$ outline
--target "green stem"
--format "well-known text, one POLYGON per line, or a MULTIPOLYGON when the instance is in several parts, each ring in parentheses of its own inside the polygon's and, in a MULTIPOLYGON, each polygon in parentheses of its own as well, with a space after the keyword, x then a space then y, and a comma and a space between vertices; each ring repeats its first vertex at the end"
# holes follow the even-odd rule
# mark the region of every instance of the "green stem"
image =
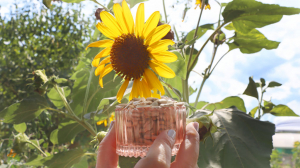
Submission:
POLYGON ((228 54, 230 50, 226 52, 218 61, 213 68, 209 73, 210 75, 214 70, 215 68, 218 64, 223 58, 224 56, 228 54))
POLYGON ((163 1, 163 5, 165 18, 165 22, 168 23, 167 18, 166 10, 165 5, 165 0, 161 0, 163 1))
POLYGON ((183 101, 189 103, 189 95, 188 84, 188 80, 187 80, 189 78, 186 78, 186 80, 185 80, 182 79, 183 94, 183 101))
POLYGON ((177 41, 179 41, 179 37, 176 29, 174 25, 173 28, 173 29, 175 33, 175 35, 177 39, 177 41))
POLYGON ((29 141, 25 141, 30 144, 40 151, 46 158, 47 156, 47 155, 43 150, 42 152, 41 148, 37 146, 37 145, 32 142, 28 140, 29 141))
MULTIPOLYGON (((193 39, 196 38, 198 30, 198 29, 202 15, 204 7, 203 1, 202 3, 203 5, 201 7, 200 13, 197 24, 193 38, 193 39)), ((191 61, 193 52, 194 51, 194 47, 195 41, 192 45, 192 47, 190 51, 190 55, 188 59, 187 70, 188 70, 190 66, 191 61)), ((187 71, 187 77, 189 76, 189 72, 187 71)))
POLYGON ((84 120, 84 114, 86 114, 86 113, 88 109, 89 108, 85 105, 87 105, 87 101, 90 87, 91 81, 93 74, 93 73, 95 69, 93 66, 90 71, 90 73, 88 81, 85 95, 84 99, 83 108, 83 112, 81 116, 81 119, 84 120))
POLYGON ((208 77, 205 75, 202 81, 201 85, 197 94, 196 100, 194 106, 194 108, 196 108, 198 103, 199 98, 202 91, 202 89, 204 85, 204 84, 206 81, 208 77))
POLYGON ((110 12, 110 10, 103 5, 98 2, 96 1, 98 0, 91 0, 102 7, 107 11, 110 12))
POLYGON ((95 153, 86 153, 83 155, 88 156, 97 156, 97 154, 95 153))
POLYGON ((61 92, 59 87, 56 85, 54 85, 55 90, 57 91, 63 101, 66 108, 70 114, 70 116, 68 116, 76 121, 89 131, 92 135, 92 136, 96 136, 96 133, 92 126, 84 120, 80 120, 73 111, 69 104, 68 103, 65 97, 61 92))
POLYGON ((262 118, 261 117, 261 108, 262 106, 261 105, 264 92, 263 93, 263 89, 261 86, 261 96, 259 102, 259 109, 258 107, 259 112, 258 119, 262 118))
POLYGON ((205 42, 202 46, 198 53, 197 54, 195 58, 192 62, 191 66, 189 68, 187 73, 190 73, 192 69, 191 68, 195 65, 196 61, 206 45, 209 41, 214 35, 216 33, 226 24, 228 24, 224 22, 222 25, 221 25, 216 29, 215 30, 211 35, 205 42))

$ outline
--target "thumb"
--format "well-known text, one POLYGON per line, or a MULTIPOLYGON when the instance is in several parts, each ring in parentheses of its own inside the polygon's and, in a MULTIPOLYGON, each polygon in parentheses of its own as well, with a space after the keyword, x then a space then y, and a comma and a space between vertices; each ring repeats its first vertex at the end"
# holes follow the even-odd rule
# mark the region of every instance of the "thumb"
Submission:
POLYGON ((176 132, 172 129, 167 131, 167 130, 162 132, 156 139, 151 146, 145 158, 141 159, 136 165, 135 168, 151 168, 155 167, 164 168, 168 168, 170 167, 171 159, 172 148, 173 148, 175 142, 176 132))

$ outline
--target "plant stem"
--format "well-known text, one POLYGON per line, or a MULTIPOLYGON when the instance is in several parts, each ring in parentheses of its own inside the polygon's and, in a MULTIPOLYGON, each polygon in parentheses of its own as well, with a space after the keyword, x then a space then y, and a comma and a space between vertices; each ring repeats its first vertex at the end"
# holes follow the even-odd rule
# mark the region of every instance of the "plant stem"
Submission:
POLYGON ((263 93, 263 89, 261 86, 261 96, 259 101, 259 105, 257 106, 259 106, 258 111, 259 109, 258 119, 262 118, 261 117, 261 108, 262 106, 261 105, 264 92, 263 93))
POLYGON ((204 85, 204 84, 206 81, 208 77, 205 75, 203 78, 201 85, 197 94, 196 100, 194 106, 194 108, 196 108, 198 103, 199 98, 202 91, 202 89, 204 85))
POLYGON ((89 131, 92 135, 92 136, 96 136, 96 133, 92 126, 84 120, 80 120, 73 111, 69 104, 68 103, 65 97, 61 92, 59 87, 56 85, 54 85, 55 90, 59 93, 60 96, 63 101, 66 108, 70 114, 70 116, 68 116, 76 121, 89 131))
POLYGON ((189 94, 188 83, 188 79, 187 77, 184 81, 182 78, 183 95, 183 101, 189 103, 189 94))
POLYGON ((168 23, 167 18, 166 10, 165 5, 165 0, 161 0, 163 1, 163 5, 165 18, 165 22, 168 23))
POLYGON ((175 33, 175 35, 177 39, 177 41, 179 41, 179 37, 176 29, 174 25, 173 28, 173 29, 175 33))
POLYGON ((83 108, 83 112, 81 116, 81 120, 84 120, 84 113, 85 115, 88 109, 88 107, 86 105, 88 97, 90 87, 91 81, 93 74, 93 73, 95 69, 93 66, 90 71, 90 73, 88 81, 85 95, 84 99, 83 108))
POLYGON ((226 52, 217 62, 213 68, 209 73, 211 74, 214 70, 215 68, 218 64, 223 58, 226 54, 228 54, 230 50, 226 52))
MULTIPOLYGON (((198 30, 198 29, 202 15, 204 7, 203 1, 202 3, 203 5, 201 7, 200 13, 197 24, 194 35, 193 39, 196 38, 198 30)), ((194 48, 195 41, 192 45, 192 47, 190 51, 190 55, 188 59, 187 70, 189 69, 191 61, 194 48)), ((189 74, 188 70, 187 73, 187 79, 189 75, 189 74)))
POLYGON ((30 144, 40 151, 46 158, 47 156, 47 154, 43 151, 39 148, 41 147, 39 147, 35 144, 32 142, 28 140, 29 141, 25 141, 30 144))
POLYGON ((101 4, 96 0, 91 0, 94 2, 99 5, 105 9, 105 11, 112 12, 110 10, 103 5, 101 4))
POLYGON ((224 22, 223 24, 222 24, 216 29, 215 30, 211 35, 205 42, 202 46, 198 53, 197 54, 190 67, 189 68, 187 73, 190 73, 192 69, 191 68, 195 65, 196 61, 206 45, 209 41, 214 35, 216 33, 226 24, 228 24, 224 22))

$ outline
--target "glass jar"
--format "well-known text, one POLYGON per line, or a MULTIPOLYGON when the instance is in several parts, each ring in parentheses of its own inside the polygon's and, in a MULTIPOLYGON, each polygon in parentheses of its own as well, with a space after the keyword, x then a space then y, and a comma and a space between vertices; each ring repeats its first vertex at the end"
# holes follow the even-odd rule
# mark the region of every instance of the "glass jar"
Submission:
POLYGON ((115 110, 116 123, 116 146, 117 154, 121 156, 132 157, 144 157, 155 139, 162 131, 172 129, 176 131, 176 137, 175 144, 172 150, 172 156, 177 154, 181 143, 185 135, 186 119, 186 108, 183 103, 175 103, 171 104, 163 104, 159 106, 144 105, 135 107, 128 105, 118 105, 115 110))

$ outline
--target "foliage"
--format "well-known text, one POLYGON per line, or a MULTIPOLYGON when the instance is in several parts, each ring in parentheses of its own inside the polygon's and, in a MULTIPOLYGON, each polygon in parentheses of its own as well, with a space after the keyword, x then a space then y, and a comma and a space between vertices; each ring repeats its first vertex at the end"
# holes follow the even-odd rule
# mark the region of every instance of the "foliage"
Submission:
MULTIPOLYGON (((95 150, 94 145, 102 139, 105 134, 106 127, 95 125, 98 120, 107 120, 114 111, 117 102, 115 97, 118 91, 122 79, 112 72, 104 77, 104 88, 99 87, 98 79, 94 74, 95 69, 91 65, 92 57, 102 50, 98 48, 94 48, 84 51, 84 42, 97 40, 106 38, 96 28, 93 32, 93 36, 88 35, 93 31, 86 31, 88 22, 84 21, 80 12, 73 11, 73 14, 51 5, 51 1, 43 0, 44 5, 50 10, 42 10, 41 15, 30 12, 20 14, 8 21, 1 18, 1 32, 3 36, 0 41, 1 52, 4 57, 0 58, 1 68, 1 81, 4 85, 0 87, 3 96, 1 100, 3 105, 8 106, 0 112, 1 124, 1 132, 0 136, 7 139, 0 149, 7 153, 7 148, 11 148, 17 153, 16 162, 30 166, 66 167, 77 166, 95 166, 95 150), (31 78, 31 84, 26 88, 27 78, 31 78), (11 132, 20 132, 15 136, 11 136, 11 132), (20 136, 23 139, 20 144, 20 136), (33 94, 30 90, 37 92, 33 94)), ((270 101, 262 100, 267 88, 279 87, 280 83, 273 81, 267 85, 262 77, 257 83, 250 76, 249 83, 243 94, 256 98, 259 106, 253 108, 247 115, 244 100, 237 96, 232 96, 225 98, 219 102, 213 103, 198 101, 205 84, 222 58, 229 52, 237 48, 244 54, 256 53, 263 49, 274 49, 278 47, 279 42, 269 40, 256 29, 278 22, 285 15, 291 15, 300 13, 300 9, 270 4, 265 4, 252 0, 234 0, 226 4, 220 4, 220 11, 218 23, 212 24, 199 25, 201 18, 201 12, 196 28, 185 34, 180 38, 174 28, 178 43, 168 48, 177 55, 178 60, 168 64, 176 74, 175 78, 170 79, 160 78, 168 96, 180 101, 186 102, 190 112, 189 118, 198 120, 213 134, 205 134, 212 137, 206 139, 205 144, 201 142, 200 156, 197 163, 201 167, 255 167, 270 167, 270 159, 277 160, 275 154, 270 158, 273 146, 272 137, 275 129, 273 124, 260 121, 261 116, 268 113, 277 116, 297 116, 290 108, 284 105, 275 105, 270 101), (189 84, 188 80, 203 50, 210 41, 214 48, 210 63, 203 73, 198 75, 203 77, 199 90, 193 89, 189 84), (229 45, 229 50, 214 64, 216 52, 219 46, 224 44, 229 45), (208 30, 213 31, 198 51, 194 45, 208 30), (234 31, 234 36, 228 39, 223 32, 224 28, 234 31), (190 95, 197 91, 197 96, 194 101, 190 101, 190 95), (205 115, 205 120, 199 119, 205 115)), ((138 159, 120 157, 120 167, 132 167, 138 159)), ((95 0, 91 1, 110 12, 113 4, 113 0, 108 3, 107 7, 95 0)), ((147 0, 129 0, 130 8, 147 0)), ((65 3, 79 3, 84 0, 61 0, 65 3)), ((127 103, 129 94, 125 95, 121 103, 127 103)), ((130 92, 132 84, 130 83, 126 93, 130 92)), ((9 158, 4 163, 13 162, 9 158)), ((183 12, 188 12, 188 8, 183 12)))
POLYGON ((282 165, 282 154, 280 154, 278 150, 274 149, 273 150, 271 156, 271 158, 270 163, 272 168, 280 168, 282 167, 281 163, 282 165))

